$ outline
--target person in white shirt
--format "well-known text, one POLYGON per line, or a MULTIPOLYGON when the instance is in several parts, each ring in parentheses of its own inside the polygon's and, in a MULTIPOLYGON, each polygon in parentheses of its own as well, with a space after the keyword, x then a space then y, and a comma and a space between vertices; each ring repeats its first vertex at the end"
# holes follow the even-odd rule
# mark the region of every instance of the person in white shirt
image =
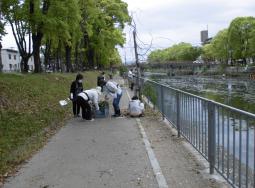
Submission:
POLYGON ((137 96, 134 96, 130 102, 129 103, 129 113, 131 117, 141 117, 144 113, 144 104, 139 100, 137 96))
POLYGON ((133 76, 132 70, 131 68, 128 72, 128 78, 131 78, 132 80, 133 76))
POLYGON ((113 117, 117 117, 121 116, 120 108, 119 105, 122 95, 122 90, 118 83, 116 83, 116 82, 112 80, 112 76, 110 74, 110 80, 106 82, 105 81, 105 85, 104 89, 105 87, 106 96, 109 95, 113 97, 113 103, 114 113, 113 117))
POLYGON ((92 111, 90 103, 89 105, 90 100, 95 106, 96 110, 99 110, 99 106, 98 104, 99 98, 101 94, 101 87, 97 87, 94 89, 86 90, 78 94, 77 101, 78 105, 82 108, 82 118, 88 120, 93 120, 92 117, 92 111))

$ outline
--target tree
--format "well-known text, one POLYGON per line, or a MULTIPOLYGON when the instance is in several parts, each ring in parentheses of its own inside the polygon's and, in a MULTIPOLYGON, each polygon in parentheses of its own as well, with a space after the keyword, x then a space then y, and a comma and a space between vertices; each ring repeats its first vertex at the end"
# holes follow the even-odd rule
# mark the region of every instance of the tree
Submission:
POLYGON ((209 62, 207 61, 211 61, 215 59, 215 55, 214 51, 213 46, 212 44, 207 44, 203 46, 202 51, 202 57, 205 61, 209 62))
POLYGON ((253 60, 254 63, 255 61, 255 29, 254 27, 250 33, 250 40, 249 45, 250 55, 253 60))
POLYGON ((253 17, 236 17, 231 23, 229 29, 229 33, 228 37, 230 49, 233 53, 232 53, 234 58, 237 59, 243 59, 243 61, 246 65, 246 58, 251 56, 252 54, 252 49, 250 49, 251 45, 252 47, 251 40, 250 40, 255 27, 255 18, 253 17))
POLYGON ((123 34, 123 30, 126 23, 130 23, 131 19, 128 13, 127 7, 127 3, 120 0, 80 0, 80 4, 82 11, 82 22, 83 42, 86 55, 86 60, 88 63, 88 65, 91 69, 95 66, 106 66, 110 64, 109 56, 114 50, 117 44, 118 45, 122 46, 125 41, 123 34))
POLYGON ((33 46, 34 54, 35 68, 35 72, 41 72, 40 53, 40 46, 41 48, 43 38, 46 34, 48 37, 52 35, 54 36, 58 34, 53 33, 57 31, 63 32, 65 37, 67 37, 67 40, 70 40, 71 37, 70 28, 75 29, 70 26, 70 24, 76 25, 76 23, 79 23, 79 14, 77 14, 78 8, 78 0, 27 0, 28 7, 29 13, 29 24, 31 25, 32 31, 33 46))
POLYGON ((224 29, 224 30, 219 31, 217 35, 216 35, 212 41, 211 45, 212 47, 212 53, 214 57, 222 62, 226 63, 227 65, 230 55, 230 51, 228 37, 228 29, 224 29))
POLYGON ((31 44, 32 46, 31 37, 31 29, 27 21, 27 17, 25 13, 24 15, 25 4, 20 1, 16 0, 3 0, 2 3, 2 10, 4 17, 10 25, 21 57, 22 58, 21 63, 21 68, 22 72, 28 72, 28 61, 30 57, 31 57, 33 53, 32 54, 31 44))
POLYGON ((150 53, 152 54, 149 54, 148 59, 150 63, 155 62, 165 63, 171 61, 193 61, 197 59, 201 54, 202 53, 202 49, 199 47, 195 47, 188 43, 187 43, 181 42, 183 43, 176 44, 168 48, 161 50, 157 50, 150 53))
POLYGON ((115 53, 115 49, 117 45, 121 46, 125 43, 125 38, 123 34, 124 25, 131 20, 128 14, 127 4, 120 0, 22 0, 2 0, 4 7, 4 17, 11 24, 16 42, 26 68, 26 59, 32 55, 34 56, 35 72, 41 72, 40 52, 43 52, 45 59, 45 63, 49 64, 50 58, 55 57, 58 63, 65 57, 66 68, 68 72, 73 69, 72 62, 74 58, 76 67, 81 67, 79 61, 88 62, 89 67, 109 65, 111 62, 109 54, 115 53), (32 48, 29 47, 32 43, 32 48))
POLYGON ((2 45, 1 40, 2 42, 2 37, 6 34, 4 29, 4 25, 5 25, 2 19, 1 14, 1 4, 0 6, 0 72, 2 72, 3 66, 1 54, 2 45))

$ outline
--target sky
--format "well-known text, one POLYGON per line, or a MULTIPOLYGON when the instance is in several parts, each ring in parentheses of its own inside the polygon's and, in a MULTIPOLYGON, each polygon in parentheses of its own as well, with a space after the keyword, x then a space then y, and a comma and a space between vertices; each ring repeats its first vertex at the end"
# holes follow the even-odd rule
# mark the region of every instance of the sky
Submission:
MULTIPOLYGON (((148 49, 149 45, 145 45, 142 43, 150 44, 152 40, 152 50, 165 48, 180 42, 188 42, 196 46, 200 44, 200 31, 208 28, 209 32, 209 37, 212 37, 216 35, 218 31, 228 27, 231 21, 235 18, 241 16, 255 16, 255 0, 123 0, 129 4, 129 10, 133 15, 136 25, 138 36, 141 42, 138 42, 141 49, 148 49)), ((125 31, 127 40, 125 48, 119 50, 124 60, 126 58, 127 62, 134 60, 134 53, 132 35, 130 31, 130 27, 126 27, 125 31)), ((144 50, 140 50, 140 54, 144 54, 144 50)), ((141 60, 146 57, 140 57, 141 60)))
MULTIPOLYGON (((139 53, 142 54, 146 52, 149 46, 151 50, 166 48, 174 44, 181 42, 188 42, 194 45, 200 45, 200 31, 209 28, 209 37, 213 37, 219 30, 229 27, 230 21, 239 16, 255 16, 255 5, 254 0, 123 0, 128 3, 130 14, 132 14, 136 25, 138 37, 139 53)), ((132 28, 128 27, 125 28, 126 42, 124 48, 119 50, 124 62, 126 56, 127 62, 134 61, 134 53, 132 35, 132 28)), ((3 47, 8 48, 16 46, 13 36, 12 36, 10 28, 7 28, 8 35, 3 38, 3 47)), ((140 57, 140 59, 146 58, 146 55, 140 57)))

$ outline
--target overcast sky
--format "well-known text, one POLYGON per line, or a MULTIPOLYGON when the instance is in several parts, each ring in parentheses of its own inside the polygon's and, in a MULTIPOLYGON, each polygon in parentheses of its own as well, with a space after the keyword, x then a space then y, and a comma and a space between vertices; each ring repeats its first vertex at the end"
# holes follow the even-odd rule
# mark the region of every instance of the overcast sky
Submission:
MULTIPOLYGON (((145 43, 149 43, 153 39, 153 49, 158 48, 164 48, 179 42, 188 42, 194 45, 200 45, 200 31, 206 29, 208 25, 209 32, 209 36, 213 36, 220 30, 229 26, 231 20, 239 16, 255 16, 255 0, 123 0, 129 4, 129 11, 133 13, 137 28, 139 38, 145 43)), ((120 51, 123 57, 126 51, 127 60, 129 61, 134 59, 134 54, 131 48, 133 46, 133 42, 130 38, 130 28, 126 28, 125 32, 127 38, 126 49, 120 51)), ((143 48, 142 42, 140 45, 143 48)))
MULTIPOLYGON (((231 20, 239 16, 255 16, 255 0, 123 0, 129 4, 129 11, 132 13, 137 26, 138 37, 145 44, 149 43, 153 41, 152 49, 165 48, 182 41, 191 43, 194 45, 200 45, 200 31, 206 29, 208 25, 209 31, 209 36, 213 36, 220 30, 228 27, 231 20)), ((126 52, 127 61, 131 61, 134 60, 133 49, 132 33, 128 26, 125 30, 127 41, 125 45, 125 50, 120 50, 123 60, 126 52)), ((10 34, 4 37, 3 44, 4 48, 15 47, 15 42, 12 35, 10 34)), ((139 45, 142 49, 145 46, 139 41, 139 45)))

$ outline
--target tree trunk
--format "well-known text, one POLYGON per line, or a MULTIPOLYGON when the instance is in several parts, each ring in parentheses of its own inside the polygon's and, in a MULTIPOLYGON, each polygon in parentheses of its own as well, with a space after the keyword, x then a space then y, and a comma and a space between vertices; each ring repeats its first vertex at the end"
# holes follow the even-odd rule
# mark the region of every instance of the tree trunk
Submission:
POLYGON ((0 72, 2 72, 3 68, 2 58, 1 53, 2 47, 1 40, 0 42, 0 72))
POLYGON ((51 53, 50 55, 51 49, 51 43, 49 40, 46 44, 44 56, 45 60, 45 64, 44 62, 45 66, 47 65, 50 65, 50 57, 51 53))
POLYGON ((24 68, 23 69, 26 74, 29 70, 28 61, 29 61, 29 57, 22 58, 23 60, 23 64, 24 68))
POLYGON ((20 65, 21 69, 21 72, 24 73, 28 73, 29 69, 28 62, 30 57, 28 56, 22 56, 21 54, 21 59, 22 57, 21 62, 21 67, 20 65))
POLYGON ((66 72, 71 72, 71 47, 67 45, 66 45, 65 49, 66 55, 66 72))
POLYGON ((77 43, 75 47, 75 70, 78 71, 79 69, 79 63, 78 52, 79 44, 77 43))
POLYGON ((90 68, 94 69, 94 50, 90 47, 89 47, 87 56, 88 62, 90 68))
POLYGON ((33 46, 34 61, 34 65, 35 67, 34 72, 37 73, 41 72, 41 66, 40 55, 40 51, 41 43, 43 35, 42 33, 38 33, 36 34, 32 34, 33 46))
POLYGON ((87 50, 86 57, 87 57, 88 65, 89 68, 94 68, 94 51, 93 47, 91 47, 88 35, 89 34, 85 33, 84 38, 84 45, 87 50))
POLYGON ((60 40, 59 42, 56 54, 57 69, 58 72, 63 72, 63 69, 61 59, 61 45, 60 40))
POLYGON ((242 64, 245 65, 247 65, 247 61, 245 57, 244 56, 242 64))

